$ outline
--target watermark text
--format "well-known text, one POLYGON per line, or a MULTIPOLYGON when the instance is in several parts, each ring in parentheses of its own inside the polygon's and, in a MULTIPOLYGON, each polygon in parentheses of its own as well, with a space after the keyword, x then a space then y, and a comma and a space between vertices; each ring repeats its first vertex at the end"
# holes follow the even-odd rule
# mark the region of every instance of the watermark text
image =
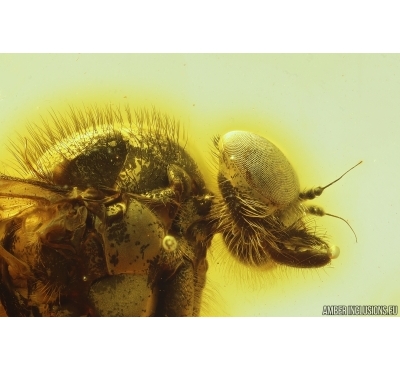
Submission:
POLYGON ((327 305, 322 308, 322 315, 331 316, 394 316, 398 315, 398 305, 327 305))

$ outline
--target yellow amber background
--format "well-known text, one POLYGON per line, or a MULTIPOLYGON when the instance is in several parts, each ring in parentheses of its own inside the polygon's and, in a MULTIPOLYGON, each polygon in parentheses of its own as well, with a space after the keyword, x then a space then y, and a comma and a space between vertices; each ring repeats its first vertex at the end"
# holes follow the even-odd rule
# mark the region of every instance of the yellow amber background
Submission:
POLYGON ((332 187, 313 203, 323 206, 325 210, 348 220, 357 233, 358 243, 345 223, 336 219, 314 219, 317 226, 326 231, 329 240, 340 247, 342 253, 330 266, 316 270, 279 269, 272 271, 249 271, 231 260, 217 240, 210 253, 209 283, 206 290, 202 315, 257 316, 320 316, 324 305, 400 305, 399 281, 400 275, 399 217, 400 205, 398 168, 400 127, 400 55, 281 54, 150 54, 140 55, 118 54, 70 54, 4 55, 0 57, 0 172, 9 172, 11 156, 4 146, 19 133, 24 135, 27 122, 40 122, 40 116, 48 117, 49 110, 65 111, 69 105, 116 104, 122 107, 127 103, 132 107, 155 107, 178 118, 185 127, 189 137, 188 146, 197 160, 212 189, 216 172, 210 152, 212 136, 234 129, 249 130, 265 136, 281 148, 297 171, 302 187, 326 185, 360 160, 365 162, 332 187))

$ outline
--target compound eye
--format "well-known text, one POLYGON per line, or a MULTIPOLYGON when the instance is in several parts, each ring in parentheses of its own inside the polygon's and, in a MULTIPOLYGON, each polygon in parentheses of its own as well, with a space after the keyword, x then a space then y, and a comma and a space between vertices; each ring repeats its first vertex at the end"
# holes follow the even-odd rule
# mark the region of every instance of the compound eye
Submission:
POLYGON ((230 182, 232 186, 239 189, 239 191, 245 192, 253 198, 272 208, 272 211, 276 209, 283 209, 298 199, 300 190, 297 176, 293 168, 282 152, 273 144, 265 138, 249 132, 243 131, 232 131, 222 136, 219 142, 218 147, 220 155, 220 173, 230 182))

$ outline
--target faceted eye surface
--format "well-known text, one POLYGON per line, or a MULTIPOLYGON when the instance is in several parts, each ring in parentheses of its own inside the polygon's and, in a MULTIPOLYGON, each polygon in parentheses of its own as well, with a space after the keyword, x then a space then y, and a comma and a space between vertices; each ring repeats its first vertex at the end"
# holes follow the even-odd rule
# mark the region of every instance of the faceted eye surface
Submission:
POLYGON ((266 139, 250 132, 242 131, 233 131, 222 136, 219 142, 220 164, 220 171, 231 183, 235 187, 250 194, 256 199, 272 206, 277 209, 285 209, 289 204, 298 199, 299 191, 299 183, 294 169, 281 151, 276 146, 266 139))

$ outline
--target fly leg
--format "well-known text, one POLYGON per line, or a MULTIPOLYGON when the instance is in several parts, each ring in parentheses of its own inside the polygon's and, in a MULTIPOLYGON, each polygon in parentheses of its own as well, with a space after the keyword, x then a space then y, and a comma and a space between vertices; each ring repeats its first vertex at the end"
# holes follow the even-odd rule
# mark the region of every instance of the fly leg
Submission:
MULTIPOLYGON (((155 280, 158 292, 158 300, 156 314, 158 316, 198 316, 200 311, 201 297, 206 281, 206 274, 208 267, 206 256, 207 250, 211 243, 212 237, 208 228, 209 224, 205 220, 201 219, 191 224, 188 229, 180 231, 183 236, 172 237, 172 235, 168 236, 163 243, 167 241, 167 245, 164 245, 159 264, 157 267, 160 272, 155 280)), ((190 202, 183 205, 184 209, 190 207, 190 202)))
POLYGON ((172 276, 162 276, 158 282, 158 290, 159 292, 156 316, 169 316, 178 317, 185 316, 193 316, 195 297, 195 285, 194 287, 195 277, 194 270, 192 262, 186 259, 185 258, 172 276))

